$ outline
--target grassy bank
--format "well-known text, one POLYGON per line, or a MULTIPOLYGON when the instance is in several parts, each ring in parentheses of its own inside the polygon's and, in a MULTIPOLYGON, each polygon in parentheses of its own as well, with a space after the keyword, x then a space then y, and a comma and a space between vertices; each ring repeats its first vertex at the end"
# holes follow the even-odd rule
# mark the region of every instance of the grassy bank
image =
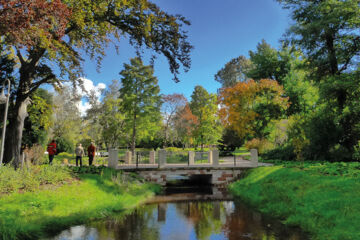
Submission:
POLYGON ((341 240, 350 239, 360 239, 359 224, 360 226, 360 196, 359 192, 360 186, 360 164, 356 163, 337 163, 329 164, 312 163, 304 165, 298 164, 286 164, 282 166, 264 167, 251 170, 245 178, 232 184, 230 188, 234 195, 253 206, 257 208, 262 212, 280 218, 286 225, 300 226, 304 231, 309 232, 313 239, 337 239, 341 240))
POLYGON ((159 188, 156 186, 142 183, 137 180, 135 176, 126 176, 122 174, 108 169, 104 169, 101 174, 79 174, 69 182, 59 185, 46 185, 30 192, 19 192, 8 194, 3 194, 0 198, 0 239, 38 239, 47 235, 55 233, 69 226, 82 223, 107 216, 117 212, 133 208, 141 202, 152 195, 159 188))

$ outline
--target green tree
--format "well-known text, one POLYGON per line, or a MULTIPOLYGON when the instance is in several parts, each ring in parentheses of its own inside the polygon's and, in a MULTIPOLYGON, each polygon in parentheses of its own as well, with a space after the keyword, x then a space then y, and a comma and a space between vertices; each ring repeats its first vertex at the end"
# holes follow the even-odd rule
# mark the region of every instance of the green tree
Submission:
POLYGON ((215 77, 215 81, 220 82, 223 88, 230 87, 234 86, 236 83, 241 82, 248 80, 247 72, 252 68, 252 62, 244 56, 243 57, 242 55, 238 57, 233 59, 227 63, 226 63, 224 67, 216 73, 215 77))
POLYGON ((120 143, 121 144, 128 143, 128 137, 125 130, 125 120, 124 122, 125 117, 123 113, 119 109, 122 101, 119 97, 119 93, 120 85, 115 79, 112 84, 109 86, 109 90, 106 92, 103 100, 101 106, 102 111, 99 115, 99 122, 102 129, 102 137, 103 141, 108 148, 114 147, 118 147, 120 143))
POLYGON ((154 4, 147 0, 139 1, 116 0, 112 1, 98 0, 91 1, 85 0, 56 0, 52 1, 42 0, 30 1, 24 0, 14 1, 0 0, 0 28, 1 42, 10 50, 16 53, 14 57, 18 65, 19 78, 16 85, 15 101, 11 106, 11 117, 6 141, 5 162, 15 159, 15 165, 19 165, 20 155, 20 150, 24 121, 27 114, 26 109, 30 102, 29 97, 38 87, 44 84, 51 84, 58 88, 62 79, 68 79, 76 84, 82 72, 82 65, 83 57, 81 53, 86 53, 92 58, 97 60, 99 65, 109 43, 116 43, 120 38, 127 37, 131 44, 139 48, 144 47, 151 49, 154 53, 164 55, 169 62, 170 70, 174 75, 174 79, 178 81, 177 75, 181 64, 187 71, 190 66, 190 53, 192 46, 188 43, 186 33, 182 26, 190 24, 183 16, 167 14, 154 4), (59 77, 56 72, 60 72, 59 77))
POLYGON ((288 56, 286 53, 285 55, 273 48, 267 43, 263 39, 262 42, 257 45, 257 49, 255 52, 249 51, 250 58, 253 67, 247 72, 247 76, 252 79, 256 80, 265 79, 270 79, 277 80, 282 85, 282 80, 287 73, 289 69, 288 60, 288 56))
POLYGON ((342 1, 324 0, 320 1, 298 0, 277 0, 282 3, 284 8, 292 10, 291 17, 296 23, 289 28, 287 39, 300 46, 307 56, 310 62, 309 67, 316 73, 319 80, 325 76, 339 74, 350 68, 356 67, 357 63, 356 59, 359 55, 360 51, 360 46, 358 43, 360 35, 357 30, 360 26, 360 8, 358 0, 346 0, 342 1))
POLYGON ((218 115, 217 98, 215 94, 210 94, 201 86, 196 86, 191 96, 191 100, 189 105, 192 113, 194 115, 197 117, 197 123, 193 132, 193 134, 196 144, 200 144, 202 150, 205 144, 217 144, 217 142, 221 137, 222 128, 220 122, 218 115))
POLYGON ((287 114, 288 116, 296 114, 305 115, 311 112, 316 106, 318 102, 319 98, 319 90, 314 81, 311 80, 310 72, 306 69, 302 68, 307 64, 307 59, 300 50, 296 50, 295 48, 283 48, 280 52, 280 54, 288 59, 288 69, 286 74, 281 80, 282 84, 283 83, 285 95, 289 97, 289 107, 287 110, 287 114))
POLYGON ((161 97, 159 94, 160 90, 158 84, 157 78, 153 76, 154 72, 153 68, 150 66, 144 66, 140 58, 134 58, 130 60, 131 64, 124 64, 124 70, 120 71, 122 87, 120 90, 120 110, 125 116, 125 126, 131 133, 130 141, 131 151, 135 152, 136 141, 139 141, 143 138, 150 136, 156 132, 161 124, 161 115, 160 111, 161 103, 161 97))
MULTIPOLYGON (((80 100, 79 96, 76 95, 76 91, 69 87, 65 87, 59 92, 55 94, 53 98, 54 100, 53 111, 54 123, 50 130, 50 136, 54 139, 60 139, 64 144, 62 145, 67 146, 72 146, 71 150, 83 137, 84 139, 83 133, 85 133, 84 128, 83 120, 81 116, 80 111, 78 107, 78 103, 80 100)), ((67 147, 63 148, 66 149, 70 149, 67 147)))
MULTIPOLYGON (((328 146, 328 150, 337 145, 345 147, 347 152, 353 151, 353 146, 357 144, 360 136, 356 126, 360 115, 357 111, 351 111, 357 109, 358 100, 354 99, 358 91, 359 76, 357 72, 358 68, 358 58, 360 54, 360 45, 358 44, 360 37, 358 30, 360 26, 360 10, 359 1, 355 0, 336 1, 330 0, 317 1, 297 0, 277 0, 282 3, 283 7, 292 11, 291 16, 295 23, 290 28, 287 35, 287 40, 299 46, 310 63, 306 65, 314 78, 319 83, 320 95, 320 101, 326 104, 325 110, 330 114, 325 114, 331 118, 326 120, 322 117, 314 117, 314 124, 319 123, 318 119, 324 120, 327 124, 330 120, 334 126, 340 126, 339 131, 343 133, 338 135, 338 139, 328 146)), ((321 138, 326 142, 326 134, 319 133, 321 138)))
POLYGON ((27 145, 31 146, 36 143, 42 145, 46 144, 49 131, 49 129, 53 124, 53 97, 51 93, 44 89, 39 88, 31 97, 32 103, 28 109, 28 118, 26 118, 24 126, 24 130, 22 142, 27 145))

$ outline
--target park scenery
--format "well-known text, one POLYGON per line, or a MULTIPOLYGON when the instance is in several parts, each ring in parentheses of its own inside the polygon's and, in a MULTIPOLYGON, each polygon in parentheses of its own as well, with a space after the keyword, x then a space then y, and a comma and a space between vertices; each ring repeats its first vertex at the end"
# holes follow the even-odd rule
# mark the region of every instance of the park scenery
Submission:
POLYGON ((0 240, 78 240, 83 239, 106 240, 208 240, 226 239, 233 240, 360 240, 360 0, 211 0, 203 1, 177 0, 0 0, 0 240))

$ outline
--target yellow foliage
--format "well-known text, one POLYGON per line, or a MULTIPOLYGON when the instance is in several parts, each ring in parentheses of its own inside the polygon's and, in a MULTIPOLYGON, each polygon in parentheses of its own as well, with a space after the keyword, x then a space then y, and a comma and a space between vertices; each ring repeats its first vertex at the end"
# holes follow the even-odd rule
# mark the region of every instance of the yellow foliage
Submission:
POLYGON ((254 138, 246 143, 245 146, 248 150, 253 149, 257 149, 260 154, 263 153, 268 150, 273 149, 274 146, 273 143, 272 143, 266 139, 262 139, 254 138))
POLYGON ((234 86, 222 89, 219 96, 219 100, 221 107, 219 113, 222 123, 226 126, 228 126, 237 132, 240 137, 244 137, 248 134, 254 134, 253 126, 255 120, 259 115, 255 108, 259 104, 265 105, 270 104, 280 106, 278 107, 285 110, 288 106, 288 98, 283 97, 284 92, 283 87, 276 82, 278 81, 267 79, 263 79, 258 82, 251 80, 244 82, 240 82, 235 85, 234 86))

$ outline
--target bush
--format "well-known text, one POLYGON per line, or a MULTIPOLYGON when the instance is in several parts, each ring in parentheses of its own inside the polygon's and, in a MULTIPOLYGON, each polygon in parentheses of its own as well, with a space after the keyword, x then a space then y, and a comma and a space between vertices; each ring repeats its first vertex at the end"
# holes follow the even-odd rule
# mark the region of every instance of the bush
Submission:
POLYGON ((104 171, 103 170, 107 168, 108 167, 102 166, 81 166, 83 167, 70 166, 69 168, 73 173, 80 174, 100 174, 104 171))
POLYGON ((25 149, 24 151, 26 154, 26 158, 25 160, 30 162, 35 165, 39 165, 44 163, 46 159, 43 158, 45 150, 44 149, 41 145, 37 144, 34 144, 30 149, 25 149))
POLYGON ((357 145, 354 146, 354 151, 352 156, 354 160, 360 161, 360 141, 358 141, 357 145))
POLYGON ((293 146, 289 145, 288 146, 284 146, 273 149, 266 152, 260 157, 265 160, 280 160, 291 161, 296 159, 296 153, 295 155, 293 146))
POLYGON ((60 137, 56 139, 57 149, 57 153, 66 152, 74 152, 74 147, 72 143, 68 140, 64 138, 60 137))
POLYGON ((60 166, 54 166, 44 165, 42 166, 32 166, 28 168, 20 169, 16 170, 10 166, 2 166, 0 169, 0 193, 10 193, 15 192, 20 190, 25 191, 34 191, 38 189, 41 185, 48 184, 53 184, 62 183, 67 180, 70 180, 72 177, 68 168, 60 166))
POLYGON ((259 153, 260 154, 261 154, 273 148, 273 144, 267 140, 266 139, 262 139, 254 138, 246 143, 245 146, 248 150, 253 149, 257 149, 259 153))

